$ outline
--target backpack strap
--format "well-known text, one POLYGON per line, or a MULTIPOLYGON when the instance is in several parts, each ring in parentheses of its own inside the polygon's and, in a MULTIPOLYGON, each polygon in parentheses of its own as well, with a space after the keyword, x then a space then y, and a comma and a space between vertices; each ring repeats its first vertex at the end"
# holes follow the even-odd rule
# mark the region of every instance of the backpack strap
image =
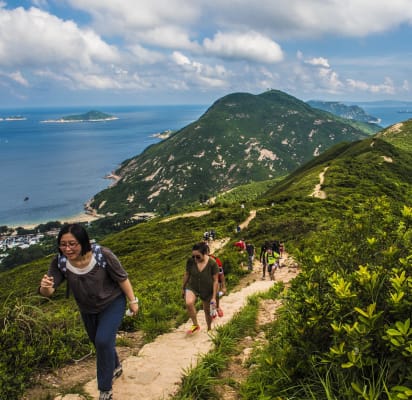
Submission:
POLYGON ((102 268, 106 268, 108 264, 103 253, 102 248, 101 246, 97 244, 93 244, 92 247, 92 251, 97 262, 102 268))

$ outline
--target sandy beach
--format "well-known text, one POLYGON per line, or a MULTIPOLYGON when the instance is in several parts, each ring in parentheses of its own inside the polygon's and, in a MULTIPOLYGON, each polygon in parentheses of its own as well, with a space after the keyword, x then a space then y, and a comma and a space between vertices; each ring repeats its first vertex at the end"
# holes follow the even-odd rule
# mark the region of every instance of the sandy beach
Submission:
MULTIPOLYGON (((69 217, 62 218, 60 221, 62 224, 67 223, 78 223, 91 222, 96 220, 102 217, 102 216, 97 215, 93 215, 86 213, 83 212, 69 217)), ((41 222, 30 224, 23 224, 11 225, 10 227, 15 229, 16 228, 21 227, 25 229, 33 229, 40 224, 50 222, 48 221, 44 221, 46 222, 41 222)))

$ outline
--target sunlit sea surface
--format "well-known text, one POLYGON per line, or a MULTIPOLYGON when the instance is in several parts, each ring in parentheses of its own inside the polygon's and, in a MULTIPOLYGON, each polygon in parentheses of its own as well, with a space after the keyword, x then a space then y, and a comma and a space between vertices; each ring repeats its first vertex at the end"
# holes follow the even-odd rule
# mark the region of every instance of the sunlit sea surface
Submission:
MULTIPOLYGON (((0 156, 0 225, 7 225, 11 226, 33 224, 56 220, 63 220, 83 212, 84 205, 92 196, 108 186, 112 182, 104 177, 117 168, 122 161, 139 154, 147 147, 162 140, 152 135, 168 130, 179 130, 197 119, 207 110, 208 106, 202 105, 181 105, 177 106, 149 106, 50 108, 12 109, 0 109, 0 156), (96 109, 119 118, 114 121, 73 123, 41 123, 45 120, 55 120, 68 115, 84 113, 92 109, 96 109), (9 121, 4 119, 11 116, 22 116, 24 120, 9 121)), ((381 119, 381 125, 385 127, 412 117, 412 103, 383 104, 379 103, 356 103, 368 113, 381 119)))

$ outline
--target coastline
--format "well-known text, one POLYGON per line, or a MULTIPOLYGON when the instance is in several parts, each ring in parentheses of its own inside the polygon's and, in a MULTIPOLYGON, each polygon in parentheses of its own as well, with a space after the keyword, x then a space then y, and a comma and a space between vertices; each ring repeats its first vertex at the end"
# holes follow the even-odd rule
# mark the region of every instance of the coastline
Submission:
MULTIPOLYGON (((100 215, 93 215, 89 213, 82 212, 80 213, 75 215, 62 218, 58 221, 62 223, 62 224, 69 223, 77 223, 92 222, 101 218, 103 217, 100 215)), ((25 229, 33 229, 40 224, 49 222, 51 221, 43 221, 45 222, 32 223, 22 224, 18 224, 10 225, 10 229, 11 228, 15 229, 21 227, 25 229)))

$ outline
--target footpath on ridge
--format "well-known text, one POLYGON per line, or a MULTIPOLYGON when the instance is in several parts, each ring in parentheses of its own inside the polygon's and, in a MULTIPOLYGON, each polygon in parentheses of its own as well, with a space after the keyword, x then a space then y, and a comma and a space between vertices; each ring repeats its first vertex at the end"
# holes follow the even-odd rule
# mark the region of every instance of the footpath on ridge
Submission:
MULTIPOLYGON (((264 292, 270 289, 276 281, 282 281, 286 283, 297 275, 297 270, 294 264, 285 256, 282 261, 282 266, 275 274, 275 281, 261 279, 261 268, 260 263, 255 261, 254 270, 248 276, 248 285, 238 290, 234 290, 227 296, 222 297, 221 306, 224 312, 224 317, 214 319, 213 328, 208 334, 204 318, 204 314, 202 310, 198 312, 198 319, 202 329, 194 335, 187 335, 187 331, 191 325, 191 321, 189 320, 171 332, 157 337, 154 341, 143 346, 136 356, 130 356, 122 360, 123 373, 113 384, 113 399, 118 400, 159 400, 168 398, 177 392, 184 372, 197 364, 197 360, 214 348, 211 338, 214 332, 214 328, 225 324, 247 304, 248 297, 259 292, 264 292)), ((94 399, 98 399, 99 395, 96 379, 92 379, 84 386, 85 392, 94 399)), ((214 252, 229 243, 229 239, 222 239, 211 243, 211 250, 214 252)), ((84 398, 79 395, 69 395, 56 397, 55 400, 79 400, 84 398)), ((245 221, 243 228, 255 216, 255 212, 251 212, 251 216, 245 221)))

